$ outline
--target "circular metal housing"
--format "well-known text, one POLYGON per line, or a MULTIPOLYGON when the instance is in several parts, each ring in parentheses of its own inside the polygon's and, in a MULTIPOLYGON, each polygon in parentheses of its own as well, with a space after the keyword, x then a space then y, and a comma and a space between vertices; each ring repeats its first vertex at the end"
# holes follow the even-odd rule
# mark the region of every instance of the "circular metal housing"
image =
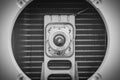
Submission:
MULTIPOLYGON (((111 34, 114 34, 114 32, 110 32, 111 34)), ((113 39, 110 38, 113 43, 113 39)), ((109 20, 108 17, 107 17, 107 20, 109 20)), ((111 30, 111 27, 110 27, 110 30, 111 30)), ((115 50, 113 50, 114 52, 115 50)), ((24 72, 24 69, 23 72, 24 72)), ((6 40, 8 40, 6 39, 6 40)), ((31 2, 32 3, 32 2, 31 2)), ((105 13, 104 14, 105 14, 105 13)), ((107 16, 107 15, 106 15, 107 16)), ((114 25, 113 25, 114 26, 114 25)), ((117 40, 117 39, 116 39, 117 40)))

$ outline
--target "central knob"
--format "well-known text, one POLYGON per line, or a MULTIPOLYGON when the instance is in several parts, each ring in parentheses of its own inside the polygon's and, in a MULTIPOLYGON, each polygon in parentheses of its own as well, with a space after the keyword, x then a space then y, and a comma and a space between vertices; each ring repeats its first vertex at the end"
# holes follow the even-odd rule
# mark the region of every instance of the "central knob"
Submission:
POLYGON ((64 36, 61 34, 59 34, 55 36, 53 42, 54 40, 54 43, 55 45, 60 47, 64 45, 66 40, 64 36))

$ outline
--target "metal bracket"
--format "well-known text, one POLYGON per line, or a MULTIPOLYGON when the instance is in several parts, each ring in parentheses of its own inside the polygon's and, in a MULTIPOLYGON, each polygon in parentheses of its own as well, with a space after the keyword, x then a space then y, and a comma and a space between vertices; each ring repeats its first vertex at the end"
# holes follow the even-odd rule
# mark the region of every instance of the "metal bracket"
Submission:
POLYGON ((41 76, 41 80, 44 80, 44 63, 42 63, 42 67, 41 76))
POLYGON ((102 3, 102 0, 89 0, 92 2, 96 4, 98 4, 102 3))
POLYGON ((87 80, 103 80, 102 75, 99 73, 97 73, 94 75, 89 79, 87 80))
MULTIPOLYGON (((73 15, 45 15, 44 18, 44 28, 45 32, 44 30, 45 34, 45 46, 44 53, 45 51, 44 60, 44 80, 48 80, 49 75, 54 74, 67 74, 71 76, 72 80, 75 80, 75 60, 74 47, 75 43, 74 45, 74 39, 75 31, 74 32, 75 28, 74 30, 75 26, 75 16, 73 15), (69 56, 65 56, 65 55, 61 57, 61 55, 59 56, 51 57, 47 54, 51 53, 49 51, 49 46, 48 48, 49 44, 47 43, 47 39, 48 40, 52 41, 53 40, 54 32, 56 35, 56 32, 60 32, 60 34, 66 34, 72 41, 73 39, 73 42, 67 42, 67 45, 67 46, 71 46, 72 45, 68 45, 69 44, 71 43, 73 45, 72 48, 73 46, 72 50, 73 48, 73 53, 72 51, 73 54, 69 56), (68 60, 70 61, 72 65, 71 69, 67 70, 52 70, 48 68, 48 62, 52 60, 68 60), (51 29, 52 26, 52 29, 53 29, 51 33, 53 34, 50 34, 49 31, 51 29), (67 25, 66 27, 66 24, 70 24, 74 25, 72 26, 67 25), (70 29, 72 33, 69 33, 69 31, 70 29), (55 26, 55 28, 57 27, 58 29, 54 29, 55 26), (51 24, 55 24, 53 25, 51 26, 51 24), (52 36, 49 36, 50 35, 52 36)), ((53 46, 53 43, 52 44, 53 46)))
POLYGON ((32 80, 30 79, 29 79, 21 74, 20 73, 17 77, 17 80, 32 80))
POLYGON ((21 74, 20 74, 17 76, 17 80, 25 80, 24 76, 21 74))
POLYGON ((31 0, 17 0, 17 3, 18 7, 22 8, 25 4, 26 5, 27 2, 31 0))
POLYGON ((104 1, 100 0, 86 0, 96 6, 98 9, 99 7, 102 3, 104 1))
POLYGON ((77 67, 77 65, 78 67, 77 62, 75 62, 75 73, 76 71, 75 76, 75 80, 79 80, 79 77, 77 67))

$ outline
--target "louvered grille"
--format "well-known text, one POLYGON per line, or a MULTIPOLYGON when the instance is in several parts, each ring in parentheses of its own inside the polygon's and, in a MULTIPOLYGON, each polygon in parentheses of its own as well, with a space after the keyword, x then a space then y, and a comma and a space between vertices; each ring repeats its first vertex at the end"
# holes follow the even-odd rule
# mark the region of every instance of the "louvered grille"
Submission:
MULTIPOLYGON (((84 1, 81 0, 79 3, 66 3, 68 2, 62 3, 63 2, 57 3, 52 2, 48 3, 42 3, 38 0, 35 0, 27 6, 21 13, 17 19, 13 29, 12 40, 12 46, 14 55, 16 60, 18 64, 25 74, 33 80, 40 80, 41 76, 42 64, 44 61, 44 15, 49 14, 57 15, 62 14, 67 15, 71 14, 75 14, 78 12, 87 8, 89 8, 88 10, 78 15, 76 15, 75 20, 76 31, 75 46, 75 57, 77 69, 77 72, 79 80, 86 80, 95 73, 96 70, 98 69, 104 58, 106 50, 107 40, 106 31, 104 23, 98 12, 88 3, 84 1)), ((51 76, 49 80, 59 79, 55 78, 51 78, 51 76)), ((64 76, 59 76, 59 78, 60 78, 64 76)), ((72 80, 70 79, 64 79, 67 80, 72 80)))
POLYGON ((79 80, 87 80, 99 67, 103 60, 106 50, 106 31, 105 26, 102 19, 101 18, 97 12, 93 9, 92 9, 90 10, 89 10, 84 13, 77 16, 76 17, 76 33, 75 48, 76 60, 77 68, 78 72, 79 80))
POLYGON ((26 74, 33 80, 40 80, 41 72, 42 68, 42 64, 44 60, 44 21, 43 23, 44 19, 44 16, 36 15, 28 15, 24 14, 27 12, 30 13, 25 9, 18 18, 17 20, 14 28, 12 42, 14 46, 13 47, 14 54, 19 65, 24 72, 26 74))

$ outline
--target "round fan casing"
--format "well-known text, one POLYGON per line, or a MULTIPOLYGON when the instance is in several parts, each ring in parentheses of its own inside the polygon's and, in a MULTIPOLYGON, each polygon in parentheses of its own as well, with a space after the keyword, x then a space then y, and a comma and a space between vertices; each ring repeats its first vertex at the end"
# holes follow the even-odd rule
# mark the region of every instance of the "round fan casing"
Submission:
MULTIPOLYGON (((119 70, 120 64, 119 58, 120 54, 120 35, 119 37, 120 31, 120 26, 119 20, 120 22, 120 17, 119 13, 120 13, 119 9, 120 7, 119 5, 120 1, 116 0, 103 0, 102 3, 97 4, 93 1, 94 2, 90 2, 93 0, 88 0, 88 2, 96 8, 99 12, 103 18, 106 24, 107 33, 108 39, 108 43, 106 55, 104 60, 102 64, 95 74, 91 77, 91 78, 98 73, 101 74, 102 78, 102 80, 119 80, 120 78, 119 76, 120 72, 120 68, 119 70)), ((0 27, 0 42, 1 46, 0 51, 0 72, 1 70, 0 79, 3 80, 17 80, 17 76, 18 78, 19 74, 21 74, 27 78, 25 79, 29 79, 21 70, 18 65, 17 65, 12 52, 11 41, 12 30, 15 22, 16 18, 19 14, 24 8, 28 4, 32 1, 28 1, 22 8, 16 4, 18 3, 17 0, 4 0, 0 2, 0 22, 1 26, 0 27)))

